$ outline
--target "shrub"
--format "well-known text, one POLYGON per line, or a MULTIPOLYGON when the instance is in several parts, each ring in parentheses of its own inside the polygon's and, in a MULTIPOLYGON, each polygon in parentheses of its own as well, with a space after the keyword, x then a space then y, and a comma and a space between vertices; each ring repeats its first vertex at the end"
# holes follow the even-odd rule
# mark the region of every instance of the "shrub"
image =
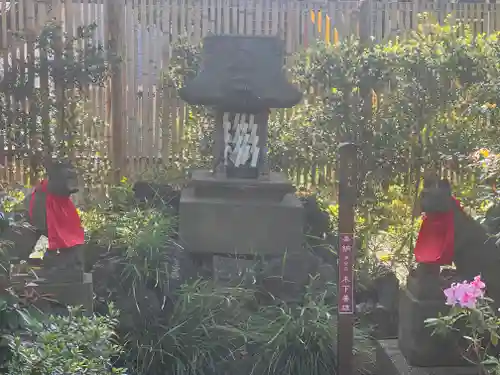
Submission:
POLYGON ((167 284, 170 276, 168 265, 172 262, 170 250, 182 248, 170 237, 173 233, 172 229, 175 225, 175 218, 164 214, 153 209, 144 210, 136 208, 129 212, 119 214, 115 213, 106 214, 101 212, 104 225, 99 231, 93 233, 91 239, 106 246, 122 250, 121 257, 125 263, 122 277, 135 284, 144 284, 149 283, 162 287, 167 284))
POLYGON ((12 289, 8 288, 6 284, 6 280, 0 277, 0 368, 3 368, 10 357, 9 342, 8 338, 11 334, 19 332, 34 322, 34 318, 35 314, 31 314, 21 303, 21 299, 13 293, 12 289))
POLYGON ((10 342, 12 356, 8 365, 8 375, 21 375, 54 374, 67 375, 90 374, 98 375, 107 374, 125 374, 125 369, 114 367, 114 361, 121 352, 120 346, 114 343, 114 328, 117 323, 118 314, 114 313, 110 316, 92 317, 84 317, 78 309, 69 309, 69 316, 64 317, 56 316, 49 316, 44 320, 30 325, 29 330, 25 333, 11 337, 10 342))
POLYGON ((137 205, 134 200, 132 188, 126 179, 122 179, 122 183, 110 189, 109 199, 100 206, 81 212, 82 221, 87 235, 87 240, 90 244, 89 251, 100 251, 112 248, 116 251, 109 255, 115 256, 115 261, 120 263, 121 281, 133 286, 152 285, 161 289, 167 287, 173 271, 172 266, 176 260, 172 257, 183 249, 174 239, 177 219, 171 212, 148 206, 147 204, 137 205), (97 248, 92 249, 92 244, 98 244, 97 248))

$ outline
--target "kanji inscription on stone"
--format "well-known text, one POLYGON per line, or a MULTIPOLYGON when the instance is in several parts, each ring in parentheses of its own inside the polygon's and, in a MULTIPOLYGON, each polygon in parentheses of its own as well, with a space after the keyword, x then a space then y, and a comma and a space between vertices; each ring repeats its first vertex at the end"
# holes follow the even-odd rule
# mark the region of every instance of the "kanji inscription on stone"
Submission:
POLYGON ((339 271, 339 298, 338 302, 339 314, 354 314, 354 306, 353 263, 354 234, 340 234, 339 243, 340 241, 338 265, 339 271))

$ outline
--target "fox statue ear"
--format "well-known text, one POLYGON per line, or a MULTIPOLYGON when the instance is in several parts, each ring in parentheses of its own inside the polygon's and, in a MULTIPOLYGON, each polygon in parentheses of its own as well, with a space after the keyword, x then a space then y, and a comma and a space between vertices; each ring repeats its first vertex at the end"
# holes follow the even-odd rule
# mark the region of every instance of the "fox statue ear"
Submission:
POLYGON ((448 179, 440 179, 438 182, 438 187, 443 188, 450 188, 451 190, 451 185, 448 179))
POLYGON ((451 190, 451 185, 448 179, 440 179, 438 183, 438 188, 442 189, 442 190, 447 192, 447 193, 451 194, 452 188, 451 190))
POLYGON ((49 170, 53 167, 54 163, 54 162, 50 154, 48 153, 44 153, 42 156, 42 164, 47 172, 49 170))
POLYGON ((428 171, 424 173, 424 179, 423 186, 424 188, 428 188, 435 187, 436 186, 438 182, 438 178, 437 174, 433 172, 428 171))

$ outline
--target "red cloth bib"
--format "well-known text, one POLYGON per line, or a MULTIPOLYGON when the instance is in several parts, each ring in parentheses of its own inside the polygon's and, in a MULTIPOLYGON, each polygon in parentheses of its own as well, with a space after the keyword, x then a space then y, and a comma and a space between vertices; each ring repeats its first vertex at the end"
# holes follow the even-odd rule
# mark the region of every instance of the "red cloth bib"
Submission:
MULTIPOLYGON (((414 251, 416 262, 421 263, 444 265, 451 265, 454 257, 454 218, 453 209, 448 212, 436 212, 428 213, 424 215, 421 227, 419 232, 414 251)), ((453 197, 454 203, 462 210, 459 201, 453 197)))
POLYGON ((46 218, 48 237, 48 250, 64 249, 84 244, 84 231, 77 210, 69 196, 58 196, 47 192, 47 180, 42 180, 40 184, 33 189, 32 196, 30 203, 29 214, 31 219, 33 209, 35 192, 40 188, 46 195, 46 218))

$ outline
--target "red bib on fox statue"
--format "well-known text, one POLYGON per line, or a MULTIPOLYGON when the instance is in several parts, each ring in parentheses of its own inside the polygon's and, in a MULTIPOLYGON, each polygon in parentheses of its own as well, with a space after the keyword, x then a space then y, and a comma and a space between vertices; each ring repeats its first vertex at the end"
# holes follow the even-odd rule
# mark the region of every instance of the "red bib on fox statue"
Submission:
MULTIPOLYGON (((422 223, 415 246, 414 252, 417 263, 421 263, 443 265, 451 265, 454 259, 455 235, 454 214, 451 206, 448 211, 442 212, 438 211, 428 212, 424 214, 422 223)), ((451 196, 453 204, 462 209, 459 201, 455 198, 451 196)))
POLYGON ((47 191, 48 180, 42 180, 40 184, 33 189, 32 198, 30 202, 29 213, 30 220, 33 220, 33 211, 35 199, 35 195, 39 192, 45 193, 46 199, 45 205, 46 215, 46 228, 48 240, 48 250, 56 250, 70 248, 75 246, 84 244, 84 231, 76 208, 71 200, 69 195, 56 195, 47 191))

